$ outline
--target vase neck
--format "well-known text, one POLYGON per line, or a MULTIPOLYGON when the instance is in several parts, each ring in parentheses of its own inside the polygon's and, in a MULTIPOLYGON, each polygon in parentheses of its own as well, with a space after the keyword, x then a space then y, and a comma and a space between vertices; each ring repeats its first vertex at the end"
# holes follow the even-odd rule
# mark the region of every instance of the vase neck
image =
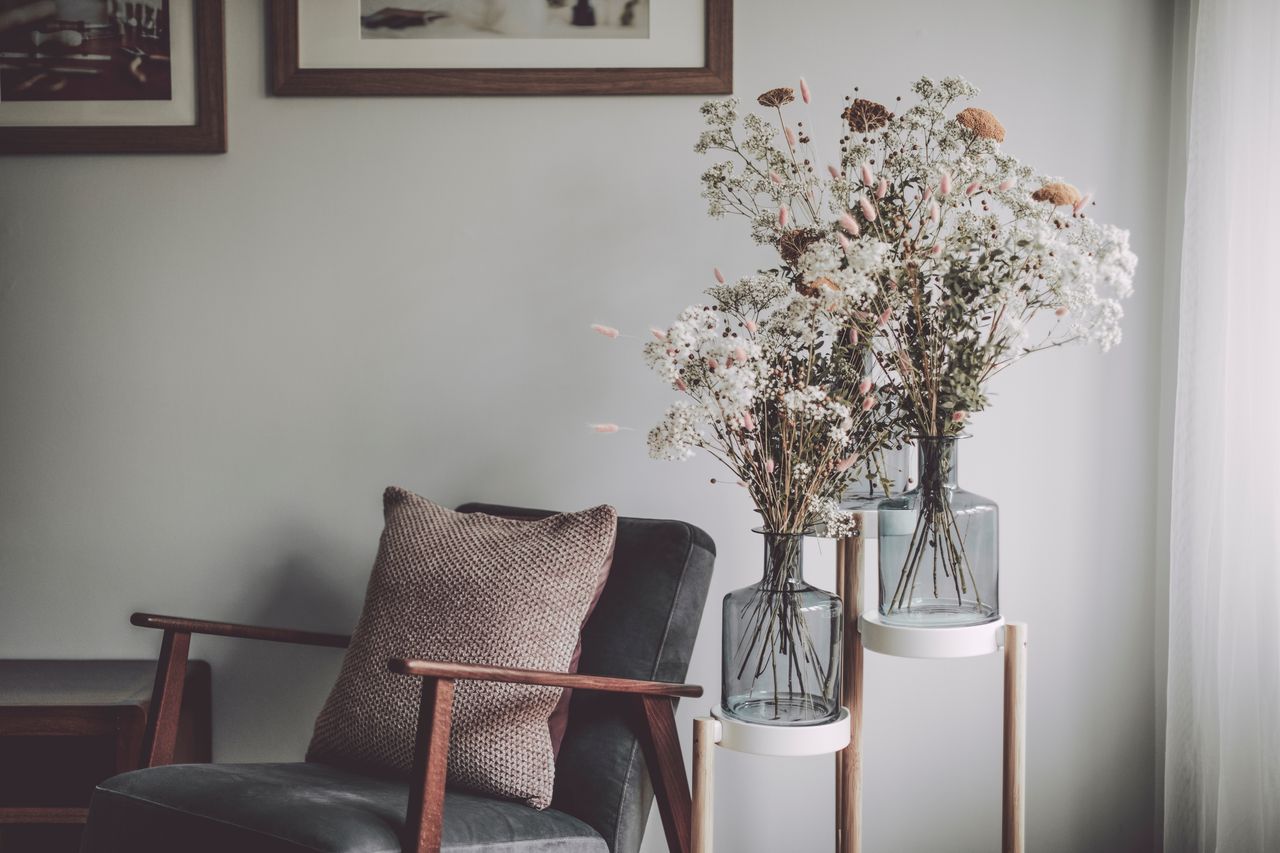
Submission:
POLYGON ((766 531, 760 531, 764 541, 764 561, 762 586, 771 589, 782 589, 803 583, 803 557, 805 534, 791 533, 777 533, 766 531))
POLYGON ((958 437, 918 437, 917 444, 919 481, 922 488, 936 488, 940 487, 955 488, 958 483, 958 437))

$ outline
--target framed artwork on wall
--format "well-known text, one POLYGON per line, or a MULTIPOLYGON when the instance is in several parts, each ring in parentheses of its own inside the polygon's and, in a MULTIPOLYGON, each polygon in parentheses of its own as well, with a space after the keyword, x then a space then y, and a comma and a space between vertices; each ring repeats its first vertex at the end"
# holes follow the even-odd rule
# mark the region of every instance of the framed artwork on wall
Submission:
POLYGON ((729 94, 732 89, 732 0, 270 0, 271 84, 275 95, 355 96, 697 94, 729 94))
POLYGON ((223 0, 0 0, 0 154, 79 153, 220 153, 226 151, 224 15, 223 0))

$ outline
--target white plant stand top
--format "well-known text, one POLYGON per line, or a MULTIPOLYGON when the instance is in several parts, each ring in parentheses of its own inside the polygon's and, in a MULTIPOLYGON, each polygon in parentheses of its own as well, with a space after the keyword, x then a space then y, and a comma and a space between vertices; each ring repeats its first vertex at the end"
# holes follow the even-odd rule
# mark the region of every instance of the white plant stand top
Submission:
POLYGON ((838 752, 849 745, 851 731, 849 710, 841 707, 838 718, 830 723, 800 726, 778 726, 743 722, 727 716, 721 707, 717 706, 711 712, 713 743, 723 748, 750 754, 778 756, 808 756, 838 752))
POLYGON ((900 657, 940 659, 982 656, 998 652, 1004 645, 1006 623, 1002 617, 982 625, 930 628, 893 625, 884 622, 877 613, 863 613, 858 622, 863 648, 881 654, 900 657))

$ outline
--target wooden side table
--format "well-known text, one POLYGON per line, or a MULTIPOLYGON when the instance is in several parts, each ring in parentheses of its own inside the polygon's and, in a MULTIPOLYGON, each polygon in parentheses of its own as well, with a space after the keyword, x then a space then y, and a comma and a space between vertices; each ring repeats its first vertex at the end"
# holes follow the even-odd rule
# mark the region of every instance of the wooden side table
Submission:
MULTIPOLYGON (((107 777, 143 766, 142 752, 147 715, 156 673, 155 660, 0 660, 0 852, 75 850, 94 786, 107 777)), ((200 763, 210 761, 210 667, 205 661, 190 661, 182 711, 177 761, 200 763)))

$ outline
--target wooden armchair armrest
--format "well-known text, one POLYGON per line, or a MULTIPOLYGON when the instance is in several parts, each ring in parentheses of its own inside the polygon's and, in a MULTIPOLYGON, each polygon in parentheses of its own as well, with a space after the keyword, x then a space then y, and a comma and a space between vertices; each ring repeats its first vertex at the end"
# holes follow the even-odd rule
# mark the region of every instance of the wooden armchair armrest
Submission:
POLYGON ((698 698, 703 694, 703 688, 697 685, 627 679, 623 678, 442 662, 419 659, 391 659, 388 664, 389 671, 410 676, 454 680, 483 681, 559 687, 565 688, 677 698, 682 697, 698 698))
POLYGON ((344 635, 245 625, 134 612, 130 620, 134 626, 163 630, 163 636, 151 701, 148 710, 140 766, 148 767, 172 763, 176 744, 178 720, 183 694, 191 634, 199 634, 336 648, 345 648, 351 639, 344 635))
POLYGON ((674 700, 680 697, 701 697, 701 686, 683 684, 401 658, 388 661, 389 671, 422 679, 404 850, 408 853, 438 853, 440 849, 453 698, 456 681, 486 681, 602 691, 620 695, 634 714, 635 730, 643 750, 671 853, 691 853, 692 804, 674 717, 674 700))
POLYGON ((346 635, 324 633, 183 618, 144 613, 134 613, 130 620, 132 625, 187 634, 199 634, 297 644, 344 648, 349 645, 350 637, 346 635))

